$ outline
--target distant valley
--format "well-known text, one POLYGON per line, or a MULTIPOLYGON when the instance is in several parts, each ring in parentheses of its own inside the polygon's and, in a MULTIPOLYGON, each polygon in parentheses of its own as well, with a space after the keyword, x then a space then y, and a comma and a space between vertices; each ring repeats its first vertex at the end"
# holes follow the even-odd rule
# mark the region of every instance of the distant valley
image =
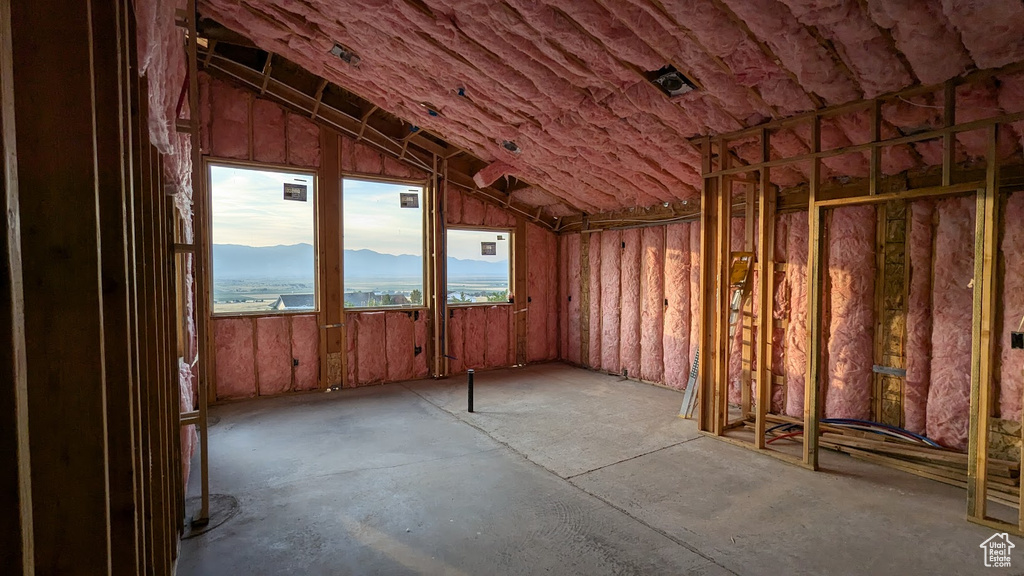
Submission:
MULTIPOLYGON (((251 279, 308 279, 315 262, 314 246, 308 244, 284 245, 260 247, 216 243, 213 247, 213 267, 216 281, 251 279)), ((411 272, 422 269, 422 258, 417 256, 383 254, 370 250, 344 250, 346 278, 408 278, 411 272)), ((503 277, 508 274, 508 260, 490 261, 448 258, 448 274, 450 279, 470 277, 503 277)))

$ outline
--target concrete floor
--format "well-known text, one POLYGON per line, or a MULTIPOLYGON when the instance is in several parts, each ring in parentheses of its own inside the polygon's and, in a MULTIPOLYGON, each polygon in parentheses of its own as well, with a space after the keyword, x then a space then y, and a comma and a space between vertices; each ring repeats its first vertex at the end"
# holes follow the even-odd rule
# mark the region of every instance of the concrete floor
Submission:
MULTIPOLYGON (((243 402, 213 409, 220 422, 211 428, 211 490, 238 498, 239 514, 208 533, 182 542, 178 574, 709 574, 966 574, 984 571, 980 545, 993 531, 964 521, 965 491, 822 451, 823 472, 813 473, 697 433, 694 423, 676 417, 682 397, 678 392, 555 364, 477 374, 475 414, 466 414, 464 379, 428 381, 243 402)), ((198 494, 197 474, 193 474, 189 495, 198 494)))

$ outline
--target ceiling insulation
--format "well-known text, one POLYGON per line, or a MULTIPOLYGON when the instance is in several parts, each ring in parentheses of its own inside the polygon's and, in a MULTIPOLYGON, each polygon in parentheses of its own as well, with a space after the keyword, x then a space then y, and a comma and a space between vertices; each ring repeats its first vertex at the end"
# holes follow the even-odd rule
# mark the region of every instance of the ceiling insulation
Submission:
MULTIPOLYGON (((978 68, 992 68, 1024 60, 1024 4, 1016 0, 696 0, 684 3, 652 0, 288 0, 199 0, 200 13, 249 38, 262 49, 280 55, 495 165, 481 179, 509 175, 544 189, 579 210, 593 213, 695 198, 701 184, 699 151, 687 140, 693 136, 724 133, 817 108, 872 97, 917 84, 938 83, 978 68), (698 88, 671 98, 650 81, 645 72, 672 65, 698 88), (345 61, 330 52, 338 45, 355 57, 345 61)), ((961 88, 957 121, 1022 109, 1022 76, 1012 76, 961 88)), ((941 124, 942 103, 931 97, 883 107, 883 138, 941 124)), ((823 150, 865 141, 870 137, 870 114, 862 112, 832 118, 822 125, 823 150)), ((941 150, 926 142, 894 147, 882 153, 884 174, 924 168, 941 162, 941 150)), ((859 153, 826 159, 822 175, 828 178, 853 178, 867 175, 867 156, 859 153)), ((780 129, 772 134, 773 156, 807 152, 808 133, 780 129)), ((789 166, 772 172, 773 182, 787 187, 807 180, 806 170, 789 166)), ((965 159, 985 152, 977 134, 961 134, 959 155, 965 159)), ((1019 154, 1020 131, 1003 130, 1002 154, 1019 154)), ((734 151, 743 162, 759 161, 760 147, 739 145, 734 151)))

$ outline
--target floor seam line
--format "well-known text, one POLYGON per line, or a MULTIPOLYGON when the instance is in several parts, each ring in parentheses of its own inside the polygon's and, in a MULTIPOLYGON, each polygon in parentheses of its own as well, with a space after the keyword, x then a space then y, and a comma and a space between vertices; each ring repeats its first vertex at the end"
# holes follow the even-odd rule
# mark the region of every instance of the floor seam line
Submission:
POLYGON ((649 455, 696 440, 703 436, 699 435, 692 438, 690 438, 643 453, 639 454, 611 463, 600 466, 590 470, 564 477, 565 480, 569 480, 607 468, 643 457, 649 455))
MULTIPOLYGON (((477 430, 533 465, 547 472, 583 493, 592 497, 626 516, 645 527, 655 532, 735 576, 739 576, 738 573, 724 566, 695 547, 650 524, 603 498, 589 491, 530 458, 524 453, 518 450, 507 443, 495 437, 481 427, 472 422, 460 418, 454 413, 443 408, 418 392, 410 388, 403 383, 402 386, 442 412, 446 413, 452 418, 477 430)), ((676 444, 681 444, 704 437, 699 435, 676 444)))

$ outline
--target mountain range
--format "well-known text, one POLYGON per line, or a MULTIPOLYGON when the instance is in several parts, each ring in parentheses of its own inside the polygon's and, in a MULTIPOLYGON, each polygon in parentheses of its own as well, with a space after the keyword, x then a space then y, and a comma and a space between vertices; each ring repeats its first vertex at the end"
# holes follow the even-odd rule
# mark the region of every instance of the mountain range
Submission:
MULTIPOLYGON (((314 247, 309 244, 303 244, 257 247, 229 244, 214 244, 213 249, 213 268, 217 280, 268 279, 308 279, 315 262, 314 247)), ((344 251, 346 276, 350 278, 390 278, 409 277, 411 271, 422 269, 422 258, 418 256, 385 254, 366 249, 344 251)), ((494 261, 448 258, 448 277, 477 277, 504 276, 508 274, 509 264, 507 260, 494 261)))

